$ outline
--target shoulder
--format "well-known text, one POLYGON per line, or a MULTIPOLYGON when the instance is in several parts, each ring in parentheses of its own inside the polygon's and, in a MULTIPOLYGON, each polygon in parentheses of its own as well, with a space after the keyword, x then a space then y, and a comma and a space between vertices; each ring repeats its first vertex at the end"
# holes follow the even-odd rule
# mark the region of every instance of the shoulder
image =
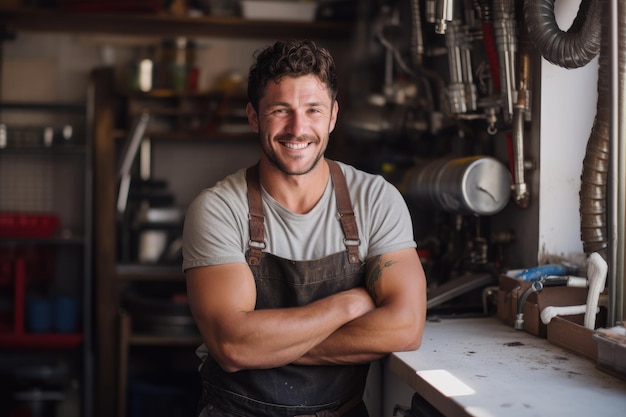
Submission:
POLYGON ((246 169, 241 169, 229 175, 212 186, 201 191, 195 199, 192 204, 205 204, 209 203, 216 204, 220 202, 226 202, 230 203, 247 197, 247 187, 245 177, 246 169))
POLYGON ((238 217, 247 212, 248 208, 247 197, 247 188, 245 180, 245 169, 241 169, 219 181, 214 185, 201 191, 190 204, 187 210, 187 218, 198 218, 206 220, 211 219, 213 220, 218 219, 226 220, 233 217, 238 217))

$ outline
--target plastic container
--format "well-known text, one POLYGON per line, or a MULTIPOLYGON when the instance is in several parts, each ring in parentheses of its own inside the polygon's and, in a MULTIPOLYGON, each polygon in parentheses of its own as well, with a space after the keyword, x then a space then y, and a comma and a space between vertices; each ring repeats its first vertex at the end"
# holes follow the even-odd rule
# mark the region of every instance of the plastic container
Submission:
POLYGON ((597 367, 626 380, 626 328, 619 326, 607 329, 599 329, 592 335, 597 345, 597 367))

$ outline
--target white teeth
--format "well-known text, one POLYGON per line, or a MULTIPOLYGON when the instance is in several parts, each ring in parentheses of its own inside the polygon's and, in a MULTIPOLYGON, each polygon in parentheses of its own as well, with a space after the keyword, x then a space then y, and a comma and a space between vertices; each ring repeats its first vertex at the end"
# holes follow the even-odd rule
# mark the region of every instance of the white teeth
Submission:
POLYGON ((302 149, 306 148, 308 145, 308 143, 284 143, 285 146, 291 149, 296 149, 294 150, 302 149))

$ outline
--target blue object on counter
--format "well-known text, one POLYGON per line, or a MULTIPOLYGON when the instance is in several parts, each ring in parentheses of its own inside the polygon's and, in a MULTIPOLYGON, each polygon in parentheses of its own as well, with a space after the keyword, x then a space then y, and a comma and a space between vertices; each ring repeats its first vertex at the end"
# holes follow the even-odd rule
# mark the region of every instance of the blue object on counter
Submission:
POLYGON ((560 264, 548 264, 530 268, 525 270, 516 275, 516 278, 526 282, 533 281, 537 281, 543 277, 550 276, 560 276, 567 275, 572 273, 572 267, 566 265, 560 264))

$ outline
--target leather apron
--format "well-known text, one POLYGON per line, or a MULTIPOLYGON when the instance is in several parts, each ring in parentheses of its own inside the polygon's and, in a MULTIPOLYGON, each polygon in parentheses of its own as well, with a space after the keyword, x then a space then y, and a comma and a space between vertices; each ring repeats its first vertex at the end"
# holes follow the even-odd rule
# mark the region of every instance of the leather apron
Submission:
MULTIPOLYGON (((230 373, 224 372, 209 355, 205 360, 200 372, 203 382, 203 390, 200 405, 200 417, 229 417, 235 416, 268 417, 320 416, 335 417, 367 417, 367 411, 362 401, 369 364, 351 365, 304 366, 290 364, 279 368, 246 370, 230 373)), ((257 292, 256 309, 288 308, 305 305, 338 292, 364 285, 364 264, 358 258, 358 233, 344 174, 336 163, 329 160, 336 197, 347 250, 314 260, 306 261, 293 261, 262 252, 264 246, 264 219, 260 185, 257 165, 247 170, 248 195, 250 207, 250 244, 246 258, 254 276, 257 292)))

